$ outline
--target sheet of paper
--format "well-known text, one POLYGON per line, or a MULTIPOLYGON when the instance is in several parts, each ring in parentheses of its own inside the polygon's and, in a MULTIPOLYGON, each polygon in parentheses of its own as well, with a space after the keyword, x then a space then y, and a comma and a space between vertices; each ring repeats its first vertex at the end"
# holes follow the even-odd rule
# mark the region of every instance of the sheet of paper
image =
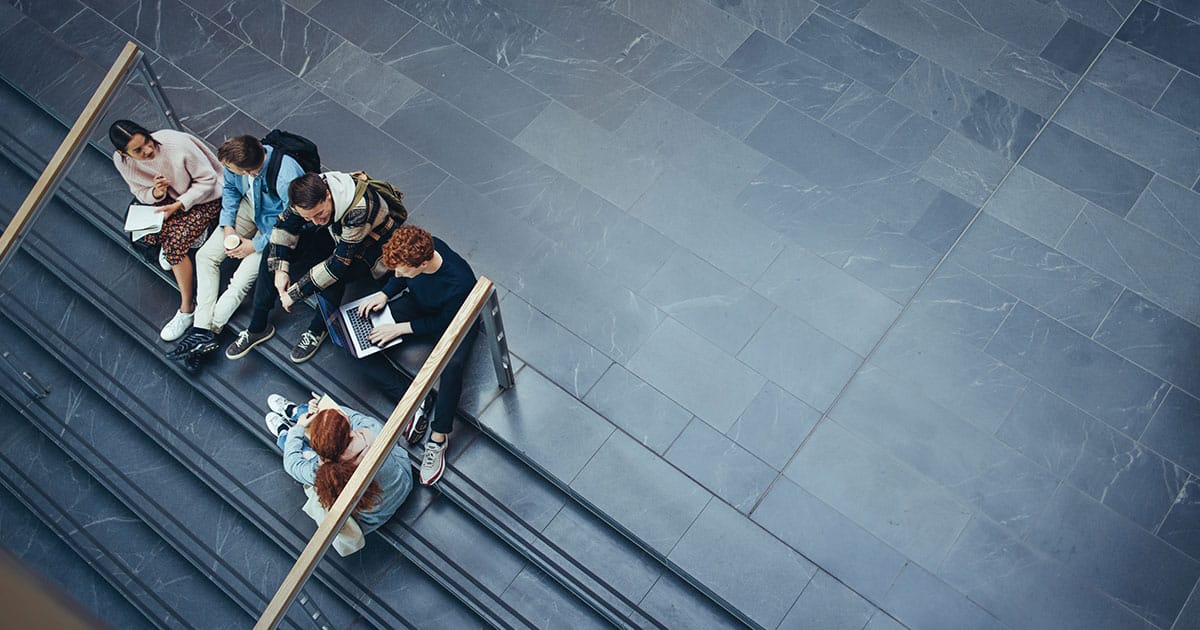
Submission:
POLYGON ((124 227, 125 231, 132 233, 133 240, 137 240, 147 235, 161 231, 163 222, 163 214, 157 212, 158 207, 138 204, 132 204, 129 208, 124 227))
POLYGON ((318 402, 317 409, 322 411, 328 409, 335 409, 340 410, 340 406, 327 394, 324 394, 318 402))

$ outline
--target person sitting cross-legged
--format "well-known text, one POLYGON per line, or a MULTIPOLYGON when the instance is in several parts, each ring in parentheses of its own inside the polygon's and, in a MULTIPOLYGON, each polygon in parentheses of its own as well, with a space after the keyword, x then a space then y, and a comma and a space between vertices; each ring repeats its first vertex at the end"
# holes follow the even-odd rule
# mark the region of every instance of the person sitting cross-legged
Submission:
MULTIPOLYGON (((389 306, 396 323, 377 326, 370 333, 371 342, 382 346, 399 336, 436 343, 445 331, 475 285, 476 277, 468 263, 445 243, 420 227, 405 225, 397 229, 383 246, 383 261, 395 274, 381 290, 367 299, 359 309, 362 316, 389 306)), ((429 422, 433 426, 425 445, 420 472, 420 483, 431 486, 443 475, 445 464, 445 453, 462 389, 465 370, 478 328, 473 324, 441 374, 430 421, 425 413, 417 412, 404 429, 404 435, 411 445, 422 439, 429 422)), ((378 354, 367 358, 376 362, 368 373, 390 397, 400 400, 407 387, 405 379, 378 354)))

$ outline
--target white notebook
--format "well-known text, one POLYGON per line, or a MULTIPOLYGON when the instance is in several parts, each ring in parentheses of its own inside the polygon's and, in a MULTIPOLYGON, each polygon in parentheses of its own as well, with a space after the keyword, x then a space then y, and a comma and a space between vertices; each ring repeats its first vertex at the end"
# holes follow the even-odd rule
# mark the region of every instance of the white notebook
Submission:
POLYGON ((130 204, 124 227, 125 231, 130 232, 132 240, 136 241, 147 235, 160 232, 162 228, 164 217, 162 213, 158 212, 159 207, 139 204, 130 204))

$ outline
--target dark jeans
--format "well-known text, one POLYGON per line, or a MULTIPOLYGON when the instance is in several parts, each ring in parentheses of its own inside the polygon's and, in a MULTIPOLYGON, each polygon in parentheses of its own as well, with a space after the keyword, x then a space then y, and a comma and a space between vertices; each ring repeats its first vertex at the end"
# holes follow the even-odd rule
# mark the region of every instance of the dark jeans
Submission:
MULTIPOLYGON (((451 357, 440 375, 431 425, 432 431, 447 434, 452 432, 454 419, 462 391, 465 372, 478 331, 478 325, 472 325, 459 347, 451 357)), ((408 389, 408 380, 379 352, 367 358, 369 374, 379 387, 392 399, 399 401, 408 389)), ((388 304, 396 322, 410 321, 415 316, 413 300, 407 294, 388 304)), ((403 344, 393 351, 402 351, 410 344, 425 343, 433 345, 442 337, 440 333, 433 335, 407 335, 403 344)))
MULTIPOLYGON (((293 253, 289 267, 289 275, 293 283, 300 278, 313 266, 327 259, 334 251, 334 241, 326 228, 303 230, 293 253)), ((260 265, 253 292, 253 307, 249 329, 253 333, 259 333, 266 329, 270 312, 278 301, 278 294, 274 286, 274 272, 267 270, 268 257, 264 251, 260 261, 260 265)), ((369 272, 364 262, 357 261, 339 281, 321 291, 322 295, 334 305, 340 305, 347 281, 361 273, 369 272)), ((308 329, 315 332, 325 329, 324 321, 319 310, 315 310, 308 329)))

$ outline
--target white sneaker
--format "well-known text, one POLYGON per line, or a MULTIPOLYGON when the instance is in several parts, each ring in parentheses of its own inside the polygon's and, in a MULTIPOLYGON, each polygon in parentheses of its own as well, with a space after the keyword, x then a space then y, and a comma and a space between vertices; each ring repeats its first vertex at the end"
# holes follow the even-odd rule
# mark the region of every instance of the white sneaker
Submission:
POLYGON ((176 341, 181 337, 192 327, 194 319, 194 313, 184 313, 177 311, 173 318, 164 326, 160 333, 161 339, 165 341, 176 341))
POLYGON ((167 259, 164 250, 160 249, 158 260, 161 269, 165 271, 169 271, 173 268, 167 259))
POLYGON ((265 414, 265 423, 267 428, 273 436, 278 437, 287 431, 291 425, 280 415, 272 411, 265 414))
POLYGON ((430 441, 426 442, 419 475, 421 484, 428 486, 437 482, 443 474, 445 466, 444 452, 448 444, 448 434, 442 443, 430 441))
POLYGON ((270 394, 267 400, 268 408, 286 419, 291 417, 294 412, 297 405, 280 394, 270 394))

